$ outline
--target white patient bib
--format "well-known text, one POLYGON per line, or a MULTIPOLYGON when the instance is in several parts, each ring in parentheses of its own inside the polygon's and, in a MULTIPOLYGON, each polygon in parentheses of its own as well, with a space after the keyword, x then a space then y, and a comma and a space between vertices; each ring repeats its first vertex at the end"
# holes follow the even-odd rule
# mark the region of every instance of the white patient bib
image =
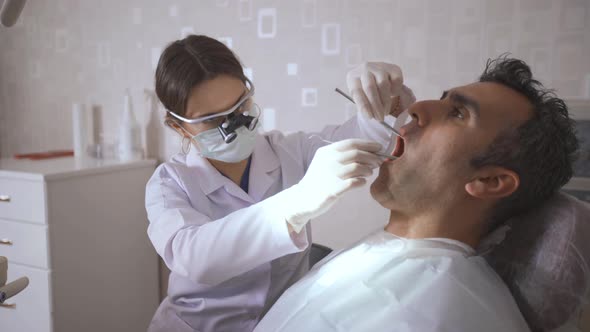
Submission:
POLYGON ((420 331, 529 331, 507 288, 482 258, 473 255, 473 249, 462 243, 448 239, 427 239, 413 240, 401 238, 380 230, 351 248, 332 255, 322 262, 300 281, 287 290, 254 331, 420 331))

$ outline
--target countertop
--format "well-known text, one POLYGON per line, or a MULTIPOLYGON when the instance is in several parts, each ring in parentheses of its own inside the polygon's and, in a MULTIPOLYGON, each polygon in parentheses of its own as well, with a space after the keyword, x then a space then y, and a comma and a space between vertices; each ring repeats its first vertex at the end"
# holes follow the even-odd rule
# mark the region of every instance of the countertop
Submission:
POLYGON ((0 159, 0 177, 7 177, 38 181, 47 180, 60 179, 75 176, 108 172, 140 167, 155 167, 157 160, 149 159, 145 159, 128 161, 124 161, 113 159, 104 159, 65 157, 51 159, 41 160, 18 159, 8 158, 4 159, 0 159))

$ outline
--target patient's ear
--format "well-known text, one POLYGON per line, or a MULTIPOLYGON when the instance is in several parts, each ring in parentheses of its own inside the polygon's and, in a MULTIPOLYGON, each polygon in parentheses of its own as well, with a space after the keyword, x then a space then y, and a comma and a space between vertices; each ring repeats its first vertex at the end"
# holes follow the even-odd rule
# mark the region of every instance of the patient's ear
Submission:
POLYGON ((465 185, 465 189, 467 193, 474 197, 484 199, 497 199, 509 196, 518 189, 520 183, 518 174, 506 168, 495 166, 487 166, 478 170, 472 180, 465 185))

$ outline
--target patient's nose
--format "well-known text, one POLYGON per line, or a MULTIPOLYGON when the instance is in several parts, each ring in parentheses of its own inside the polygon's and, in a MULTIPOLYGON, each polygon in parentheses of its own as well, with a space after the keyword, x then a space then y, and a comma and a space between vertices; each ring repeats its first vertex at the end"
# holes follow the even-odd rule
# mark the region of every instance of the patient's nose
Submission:
POLYGON ((401 135, 404 136, 414 131, 424 127, 427 125, 427 119, 428 119, 425 102, 417 102, 411 106, 408 110, 412 120, 405 125, 401 127, 400 132, 401 135))

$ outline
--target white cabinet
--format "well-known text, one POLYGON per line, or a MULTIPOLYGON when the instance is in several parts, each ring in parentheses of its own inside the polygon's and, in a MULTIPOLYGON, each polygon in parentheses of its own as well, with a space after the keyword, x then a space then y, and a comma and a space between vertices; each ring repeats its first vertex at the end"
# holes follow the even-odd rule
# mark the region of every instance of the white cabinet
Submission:
POLYGON ((158 305, 158 263, 157 256, 147 237, 147 218, 144 206, 145 185, 155 167, 155 161, 149 160, 126 162, 68 158, 62 158, 44 161, 26 161, 7 159, 0 160, 0 255, 9 258, 9 281, 25 275, 30 278, 30 284, 23 292, 8 300, 4 306, 0 306, 0 332, 42 332, 145 331, 158 305))
POLYGON ((9 177, 0 177, 0 194, 3 198, 0 205, 0 217, 3 218, 41 224, 46 224, 44 183, 39 181, 30 181, 9 177))

